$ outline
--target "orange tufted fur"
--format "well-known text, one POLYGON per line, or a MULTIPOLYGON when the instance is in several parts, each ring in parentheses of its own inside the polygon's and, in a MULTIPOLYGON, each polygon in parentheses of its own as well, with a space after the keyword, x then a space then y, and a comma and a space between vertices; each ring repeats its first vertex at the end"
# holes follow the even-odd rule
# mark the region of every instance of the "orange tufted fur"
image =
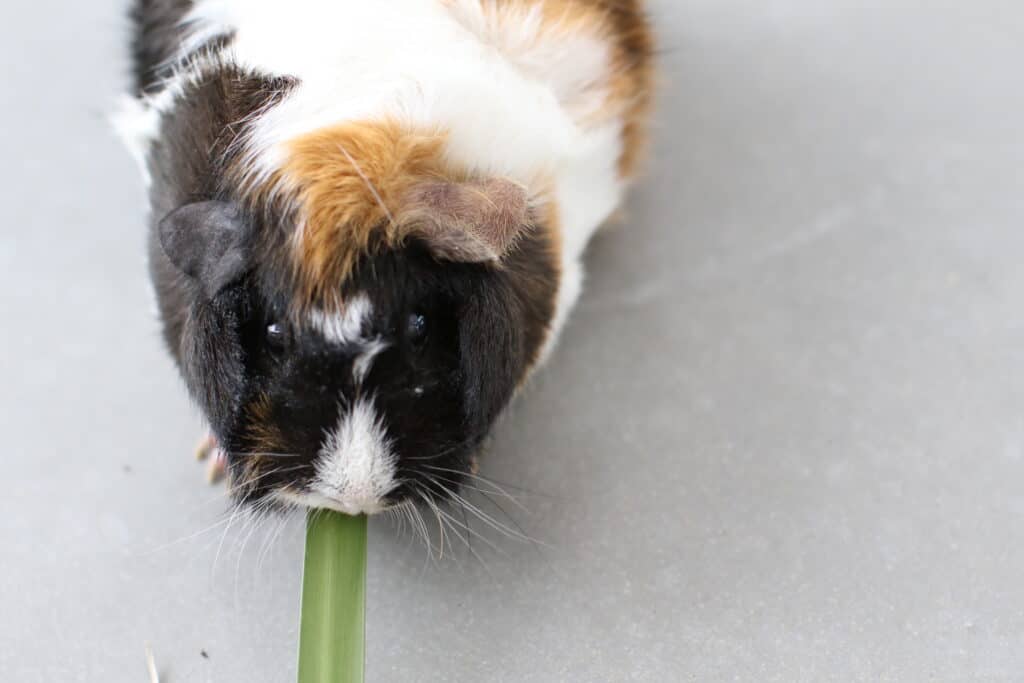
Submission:
POLYGON ((393 121, 345 123, 296 138, 290 145, 290 155, 282 170, 294 186, 302 217, 302 226, 296 237, 295 253, 302 297, 306 303, 330 299, 354 265, 359 256, 369 248, 375 232, 391 243, 401 239, 398 220, 402 209, 401 202, 419 179, 455 180, 454 176, 441 162, 444 134, 408 130, 393 121))
POLYGON ((293 140, 283 172, 298 210, 300 225, 293 248, 300 311, 314 304, 331 308, 340 304, 340 288, 361 256, 374 247, 396 247, 413 235, 424 240, 439 259, 472 262, 497 262, 513 247, 522 232, 533 227, 531 197, 526 187, 502 178, 476 178, 452 168, 443 161, 444 134, 413 131, 392 121, 351 123, 319 130, 293 140))

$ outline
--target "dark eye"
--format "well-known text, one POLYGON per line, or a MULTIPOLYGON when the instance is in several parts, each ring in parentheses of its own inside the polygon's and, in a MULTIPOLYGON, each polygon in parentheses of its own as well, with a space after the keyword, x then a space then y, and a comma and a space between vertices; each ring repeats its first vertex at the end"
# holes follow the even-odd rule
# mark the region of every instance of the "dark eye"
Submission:
POLYGON ((265 331, 267 344, 272 349, 276 351, 284 350, 287 340, 287 332, 284 324, 280 322, 275 322, 268 325, 265 331))
POLYGON ((411 343, 418 346, 422 345, 426 340, 428 333, 428 326, 426 317, 421 314, 413 313, 408 317, 406 334, 411 343))

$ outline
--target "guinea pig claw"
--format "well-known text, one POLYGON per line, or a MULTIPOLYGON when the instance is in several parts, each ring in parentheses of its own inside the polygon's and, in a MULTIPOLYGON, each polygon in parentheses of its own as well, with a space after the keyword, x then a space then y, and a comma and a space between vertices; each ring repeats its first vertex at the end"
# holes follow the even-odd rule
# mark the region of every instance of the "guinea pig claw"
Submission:
POLYGON ((200 441, 197 446, 195 454, 198 461, 203 461, 209 458, 209 462, 206 469, 206 478, 208 483, 212 485, 217 483, 225 477, 227 469, 227 460, 226 453, 218 447, 216 437, 212 434, 207 434, 200 441))
POLYGON ((210 452, 212 455, 206 471, 207 482, 212 485, 219 482, 225 477, 227 470, 227 460, 226 453, 218 447, 213 447, 210 452))
POLYGON ((215 436, 209 432, 200 440, 196 447, 195 454, 196 459, 200 461, 206 460, 209 455, 217 448, 217 444, 215 436))

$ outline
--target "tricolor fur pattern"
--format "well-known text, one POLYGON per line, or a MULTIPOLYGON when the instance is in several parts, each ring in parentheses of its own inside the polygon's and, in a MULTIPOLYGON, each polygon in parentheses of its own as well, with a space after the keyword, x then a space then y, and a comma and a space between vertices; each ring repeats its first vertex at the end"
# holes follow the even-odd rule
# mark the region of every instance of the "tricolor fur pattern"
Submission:
POLYGON ((591 235, 618 206, 642 151, 652 80, 652 42, 639 0, 292 0, 138 0, 134 10, 135 93, 125 100, 117 126, 143 167, 152 207, 150 261, 167 344, 228 458, 236 494, 245 501, 333 507, 348 512, 373 512, 414 497, 443 500, 463 480, 494 420, 553 344, 581 289, 581 254, 591 235), (440 480, 423 469, 424 462, 451 472, 440 480))

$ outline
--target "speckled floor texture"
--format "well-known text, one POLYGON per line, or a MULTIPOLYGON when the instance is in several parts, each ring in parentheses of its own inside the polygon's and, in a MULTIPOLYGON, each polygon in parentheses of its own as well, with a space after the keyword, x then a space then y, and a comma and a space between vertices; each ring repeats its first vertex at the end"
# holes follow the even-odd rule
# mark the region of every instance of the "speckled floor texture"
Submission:
MULTIPOLYGON (((503 421, 483 469, 520 503, 497 499, 533 542, 516 541, 476 522, 478 561, 461 545, 439 557, 383 518, 371 524, 368 601, 368 682, 1024 681, 1024 6, 1017 0, 663 0, 651 3, 662 46, 662 94, 649 175, 632 196, 621 223, 600 235, 588 253, 589 286, 553 359, 503 421)), ((146 682, 145 643, 150 643, 164 683, 288 682, 294 679, 303 520, 227 524, 227 504, 190 456, 200 424, 160 343, 145 281, 142 188, 133 163, 108 131, 105 116, 126 78, 121 2, 38 1, 11 6, 0 28, 4 86, 0 94, 0 279, 0 425, 3 435, 0 507, 0 680, 11 683, 146 682)))

